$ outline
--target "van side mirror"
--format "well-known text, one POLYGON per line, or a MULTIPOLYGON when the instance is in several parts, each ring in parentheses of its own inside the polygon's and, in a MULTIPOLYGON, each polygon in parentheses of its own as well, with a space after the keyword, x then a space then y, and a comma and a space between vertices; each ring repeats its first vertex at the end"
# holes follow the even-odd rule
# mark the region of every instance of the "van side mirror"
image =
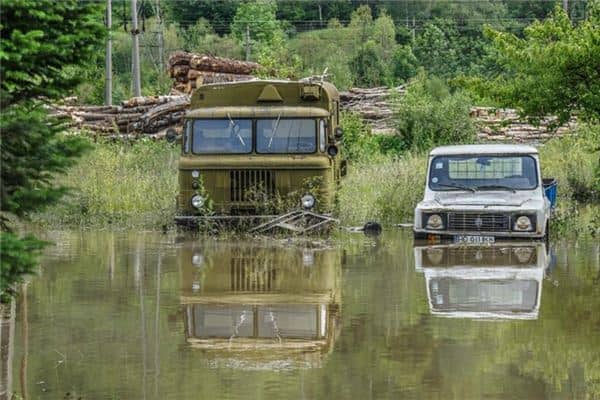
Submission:
POLYGON ((336 127, 334 133, 334 138, 337 140, 341 140, 343 137, 343 129, 340 127, 336 127))

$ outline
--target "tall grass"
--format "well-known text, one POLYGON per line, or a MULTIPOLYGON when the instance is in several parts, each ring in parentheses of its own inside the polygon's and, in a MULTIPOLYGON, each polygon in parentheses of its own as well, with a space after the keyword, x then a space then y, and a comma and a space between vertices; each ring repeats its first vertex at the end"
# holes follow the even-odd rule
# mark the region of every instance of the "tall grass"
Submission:
POLYGON ((398 223, 411 221, 415 205, 422 199, 425 183, 427 157, 423 155, 415 155, 408 153, 398 158, 385 157, 373 162, 362 161, 350 166, 349 174, 343 181, 339 194, 339 216, 343 224, 351 225, 362 224, 367 221, 373 220, 386 224, 398 223))
POLYGON ((55 227, 66 226, 99 227, 122 227, 127 228, 140 227, 157 229, 173 220, 177 190, 177 171, 178 149, 168 143, 140 140, 133 143, 100 143, 94 145, 94 149, 64 175, 59 178, 57 183, 68 186, 71 190, 61 203, 34 217, 35 222, 55 227))

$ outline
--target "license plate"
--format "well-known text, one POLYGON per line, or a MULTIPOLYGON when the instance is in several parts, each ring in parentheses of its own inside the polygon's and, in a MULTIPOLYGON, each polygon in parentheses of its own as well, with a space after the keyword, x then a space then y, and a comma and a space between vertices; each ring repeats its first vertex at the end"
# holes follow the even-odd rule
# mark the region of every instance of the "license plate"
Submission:
POLYGON ((486 236, 466 235, 458 235, 453 237, 456 244, 491 244, 495 242, 495 237, 491 236, 486 236))

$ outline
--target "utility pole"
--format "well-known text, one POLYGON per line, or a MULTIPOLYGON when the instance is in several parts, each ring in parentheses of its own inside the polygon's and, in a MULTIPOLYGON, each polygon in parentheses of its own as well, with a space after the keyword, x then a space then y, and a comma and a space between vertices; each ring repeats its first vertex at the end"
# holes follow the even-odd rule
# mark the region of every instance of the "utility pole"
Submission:
POLYGON ((563 6, 563 10, 564 8, 565 14, 566 12, 568 16, 569 15, 568 0, 562 0, 563 6))
POLYGON ((156 4, 155 13, 157 17, 158 30, 157 35, 158 53, 160 72, 163 73, 165 69, 164 62, 164 43, 163 28, 163 24, 160 6, 160 0, 156 0, 156 4))
POLYGON ((139 41, 139 34, 137 14, 138 14, 137 5, 137 0, 131 0, 132 26, 132 68, 133 88, 134 96, 137 97, 141 96, 140 66, 139 41))
POLYGON ((105 66, 105 105, 112 105, 112 31, 111 33, 112 25, 112 0, 107 0, 106 15, 106 25, 108 33, 107 41, 106 45, 105 66))
POLYGON ((245 39, 246 61, 249 61, 250 59, 251 50, 250 39, 250 30, 249 25, 246 25, 245 39))

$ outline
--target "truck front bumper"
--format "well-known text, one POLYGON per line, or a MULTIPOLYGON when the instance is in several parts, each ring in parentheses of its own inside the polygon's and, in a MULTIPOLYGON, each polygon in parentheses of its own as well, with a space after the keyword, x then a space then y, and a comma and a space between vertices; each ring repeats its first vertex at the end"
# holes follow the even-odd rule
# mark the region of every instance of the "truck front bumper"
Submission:
POLYGON ((432 242, 440 242, 453 241, 456 236, 461 236, 465 235, 474 236, 488 236, 500 240, 541 240, 545 238, 546 235, 535 232, 516 232, 506 231, 498 232, 476 231, 457 231, 441 230, 419 229, 413 229, 414 236, 415 240, 426 240, 432 242))

